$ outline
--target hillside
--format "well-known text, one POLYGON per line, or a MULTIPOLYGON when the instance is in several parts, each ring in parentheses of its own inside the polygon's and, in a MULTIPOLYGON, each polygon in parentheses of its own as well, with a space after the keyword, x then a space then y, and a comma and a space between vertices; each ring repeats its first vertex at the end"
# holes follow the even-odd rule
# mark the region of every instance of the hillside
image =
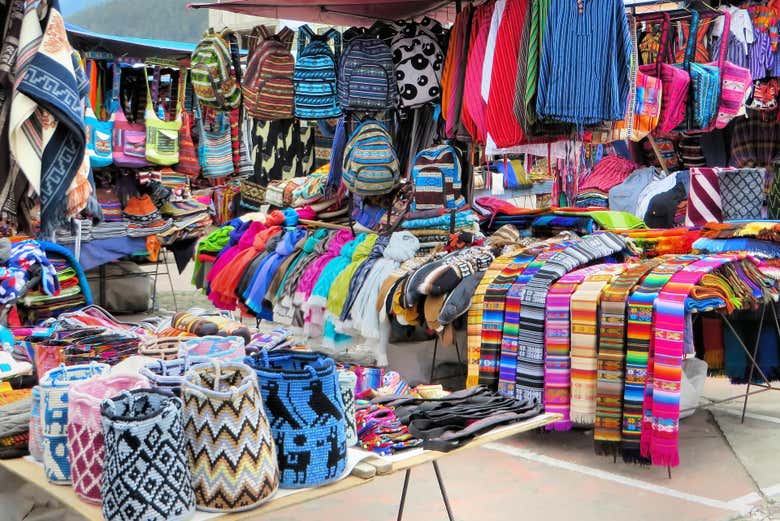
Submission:
MULTIPOLYGON (((67 22, 98 32, 117 35, 190 42, 197 42, 208 25, 208 10, 190 10, 185 7, 189 0, 106 0, 102 3, 88 7, 65 18, 67 22)), ((90 3, 96 0, 81 0, 82 3, 90 3)))

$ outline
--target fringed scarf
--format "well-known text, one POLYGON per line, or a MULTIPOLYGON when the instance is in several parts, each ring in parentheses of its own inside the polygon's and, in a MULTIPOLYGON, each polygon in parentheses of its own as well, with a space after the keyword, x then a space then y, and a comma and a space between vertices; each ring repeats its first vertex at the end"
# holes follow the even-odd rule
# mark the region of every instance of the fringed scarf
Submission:
POLYGON ((384 252, 390 241, 391 237, 387 235, 378 237, 366 260, 361 264, 355 273, 350 282, 346 300, 343 306, 339 319, 342 324, 342 328, 347 328, 352 326, 352 311, 354 303, 358 294, 363 287, 369 274, 378 261, 383 257, 384 252))
POLYGON ((686 326, 685 302, 693 286, 697 284, 703 275, 726 263, 738 260, 739 256, 711 256, 689 264, 671 276, 656 297, 653 313, 653 327, 654 333, 648 366, 640 447, 642 456, 650 459, 654 465, 679 466, 678 439, 682 361, 684 353, 684 339, 682 334, 686 326))
POLYGON ((582 425, 591 425, 595 422, 598 360, 597 350, 598 338, 598 309, 602 291, 611 281, 625 269, 625 264, 602 265, 596 273, 588 276, 576 290, 571 298, 571 422, 582 425))
POLYGON ((631 463, 648 463, 641 456, 640 449, 643 409, 643 401, 648 369, 648 362, 653 326, 653 306, 657 295, 674 274, 685 266, 699 259, 697 256, 689 255, 663 259, 663 263, 647 274, 641 285, 632 292, 628 299, 626 372, 623 402, 622 435, 622 453, 624 461, 631 463))
POLYGON ((616 455, 619 451, 619 443, 621 439, 621 427, 625 371, 626 327, 626 302, 632 290, 648 272, 663 262, 664 258, 657 258, 632 266, 620 275, 602 291, 599 319, 599 335, 596 410, 594 441, 596 453, 604 455, 616 455))
POLYGON ((545 348, 544 399, 545 412, 563 414, 563 419, 546 427, 547 430, 564 431, 571 429, 570 412, 571 390, 571 360, 570 356, 571 324, 570 302, 572 295, 586 278, 600 270, 601 265, 580 269, 566 274, 551 286, 546 303, 545 348))

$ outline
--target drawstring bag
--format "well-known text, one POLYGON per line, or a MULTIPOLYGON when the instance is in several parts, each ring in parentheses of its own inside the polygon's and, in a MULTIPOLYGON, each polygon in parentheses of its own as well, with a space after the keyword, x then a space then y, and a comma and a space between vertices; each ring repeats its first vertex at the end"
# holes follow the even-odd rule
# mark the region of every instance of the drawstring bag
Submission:
POLYGON ((66 485, 71 483, 71 472, 67 446, 68 404, 68 389, 73 382, 84 380, 96 375, 108 373, 110 367, 105 364, 92 363, 67 367, 63 365, 47 372, 40 381, 43 449, 43 459, 45 475, 49 483, 66 485))
POLYGON ((264 350, 244 359, 246 363, 256 370, 264 403, 276 445, 281 488, 299 488, 316 486, 339 479, 345 471, 347 458, 346 425, 342 400, 334 360, 317 353, 306 353, 284 350, 269 352, 264 350))
POLYGON ((154 358, 158 358, 162 360, 173 360, 178 358, 179 347, 185 339, 181 337, 149 337, 141 342, 139 349, 139 354, 143 356, 154 358))
POLYGON ((349 370, 339 370, 338 373, 340 392, 344 406, 346 425, 346 438, 347 446, 353 446, 358 443, 358 439, 355 420, 355 391, 357 383, 357 375, 349 370))
POLYGON ((206 336, 199 338, 193 338, 182 343, 179 348, 179 358, 192 357, 198 357, 217 358, 223 361, 241 361, 245 356, 245 343, 243 337, 233 336, 206 336))
POLYGON ((42 447, 43 444, 42 439, 41 414, 40 415, 41 403, 41 395, 39 386, 32 387, 32 405, 29 428, 29 450, 30 454, 37 462, 43 462, 42 447))
POLYGON ((179 132, 182 124, 181 113, 182 100, 177 95, 176 115, 174 121, 166 121, 160 118, 154 108, 153 98, 150 91, 148 77, 144 67, 144 75, 147 94, 147 103, 145 113, 146 139, 145 156, 150 163, 163 166, 170 166, 179 163, 179 132))
POLYGON ((264 409, 256 376, 251 367, 241 363, 223 363, 218 358, 192 367, 186 374, 181 388, 186 448, 198 510, 213 512, 237 512, 254 508, 271 498, 278 488, 279 476, 274 443, 264 409))
POLYGON ((687 71, 663 62, 665 56, 670 55, 670 46, 668 45, 670 29, 670 19, 668 14, 664 12, 660 42, 655 64, 647 64, 639 67, 640 73, 660 79, 662 83, 661 107, 656 132, 660 135, 665 135, 671 132, 684 121, 686 105, 689 92, 690 77, 687 71))
POLYGON ((186 373, 190 367, 196 364, 208 361, 210 359, 203 357, 187 357, 182 359, 164 360, 160 359, 153 363, 148 364, 139 370, 139 374, 149 380, 151 389, 163 390, 172 392, 175 396, 180 396, 180 391, 183 380, 186 373))
POLYGON ((105 448, 105 462, 101 484, 102 512, 105 519, 113 521, 178 521, 187 519, 194 514, 195 502, 190 473, 184 450, 184 438, 181 400, 168 391, 136 389, 103 401, 100 408, 105 448))
POLYGON ((81 499, 87 502, 97 504, 101 503, 100 487, 105 453, 102 427, 100 417, 100 405, 103 399, 109 398, 124 390, 148 386, 148 382, 143 377, 132 375, 109 375, 90 378, 73 384, 68 391, 68 416, 67 449, 70 460, 71 474, 74 493, 81 499))

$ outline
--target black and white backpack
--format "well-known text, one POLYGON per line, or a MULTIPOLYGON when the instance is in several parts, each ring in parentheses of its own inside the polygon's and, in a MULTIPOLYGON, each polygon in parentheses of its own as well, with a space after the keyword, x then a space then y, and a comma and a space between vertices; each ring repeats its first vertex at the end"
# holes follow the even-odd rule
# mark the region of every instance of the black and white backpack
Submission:
POLYGON ((401 106, 405 108, 412 108, 436 101, 441 95, 441 80, 444 64, 444 53, 437 38, 433 34, 416 25, 405 26, 392 41, 391 47, 401 106))

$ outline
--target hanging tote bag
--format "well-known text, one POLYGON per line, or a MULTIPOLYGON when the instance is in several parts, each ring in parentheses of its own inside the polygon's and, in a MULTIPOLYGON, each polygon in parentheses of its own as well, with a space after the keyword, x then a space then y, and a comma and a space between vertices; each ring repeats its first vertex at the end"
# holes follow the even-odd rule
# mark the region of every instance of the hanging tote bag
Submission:
POLYGON ((40 413, 41 407, 41 395, 39 385, 32 388, 32 405, 29 428, 29 450, 30 454, 37 462, 43 462, 42 447, 43 443, 42 438, 41 415, 40 413))
POLYGON ((181 126, 181 106, 182 100, 177 95, 176 116, 173 121, 166 121, 158 117, 155 110, 152 96, 149 87, 148 77, 144 68, 145 83, 147 92, 147 101, 145 113, 146 137, 145 157, 150 163, 162 166, 170 166, 179 162, 179 133, 181 126))
POLYGON ((316 353, 304 353, 286 350, 268 352, 264 350, 244 359, 256 370, 260 384, 261 392, 276 445, 281 488, 300 488, 320 485, 339 479, 345 471, 347 452, 344 410, 334 360, 316 353))
POLYGON ((216 114, 213 125, 206 125, 203 115, 197 107, 197 117, 201 135, 198 150, 203 177, 214 178, 226 177, 234 172, 233 156, 229 118, 227 114, 221 112, 216 114))
POLYGON ((115 102, 113 134, 112 138, 113 150, 112 156, 114 164, 119 167, 134 168, 144 167, 149 165, 145 155, 146 141, 146 132, 144 123, 131 123, 127 120, 119 95, 119 87, 121 76, 121 67, 115 63, 113 91, 116 97, 115 102))
POLYGON ((669 134, 685 120, 685 110, 689 93, 690 77, 687 71, 670 64, 663 62, 664 57, 669 55, 669 47, 670 19, 668 14, 664 14, 661 32, 660 44, 655 64, 647 64, 639 67, 639 71, 645 75, 660 78, 662 85, 661 107, 655 134, 662 135, 669 134))
POLYGON ((725 50, 730 29, 731 13, 725 10, 724 15, 724 25, 719 58, 717 65, 720 71, 721 84, 719 101, 715 128, 721 129, 726 127, 731 120, 740 115, 744 115, 746 111, 745 106, 751 92, 752 82, 751 71, 725 60, 725 50))
POLYGON ((186 373, 182 386, 182 392, 186 452, 189 462, 196 501, 198 510, 213 512, 237 512, 254 508, 271 498, 279 487, 279 474, 274 443, 255 374, 252 368, 242 363, 223 363, 218 358, 195 366, 186 373))
POLYGON ((95 377, 72 384, 68 392, 68 415, 67 448, 70 461, 72 483, 74 492, 79 498, 87 502, 97 504, 101 502, 100 488, 105 451, 100 414, 100 405, 103 399, 109 398, 124 390, 148 386, 148 382, 142 377, 134 375, 108 375, 95 377))
POLYGON ((191 177, 197 177, 201 171, 201 167, 198 156, 198 152, 192 137, 192 131, 193 119, 187 110, 185 101, 187 100, 187 84, 188 72, 186 69, 181 71, 178 96, 182 103, 181 118, 181 126, 179 130, 179 161, 175 168, 176 171, 191 177))
MULTIPOLYGON (((112 140, 114 121, 113 107, 109 110, 110 118, 105 121, 98 119, 93 109, 90 96, 86 102, 85 119, 85 128, 87 140, 86 145, 91 167, 96 168, 101 168, 109 166, 113 163, 112 150, 113 152, 112 140)), ((104 75, 98 70, 99 77, 96 87, 98 90, 102 91, 104 75)), ((115 98, 112 87, 111 105, 115 98)))
POLYGON ((208 358, 219 359, 226 362, 231 361, 241 361, 245 356, 245 342, 242 337, 234 336, 204 336, 204 337, 189 339, 182 343, 179 348, 179 358, 196 357, 204 357, 208 358))
POLYGON ((43 459, 45 475, 50 484, 71 484, 71 472, 67 446, 68 404, 68 388, 74 382, 86 379, 96 375, 107 373, 110 367, 105 364, 92 363, 67 367, 63 365, 47 372, 40 381, 41 401, 41 418, 43 445, 43 459))
MULTIPOLYGON (((696 63, 692 62, 699 22, 699 13, 693 10, 688 41, 686 47, 684 62, 677 65, 688 72, 691 78, 690 89, 691 94, 686 117, 687 123, 682 130, 703 132, 713 130, 715 123, 720 93, 720 71, 718 65, 696 63)), ((725 55, 725 38, 721 47, 721 56, 725 55)))
POLYGON ((135 389, 103 401, 100 408, 105 448, 105 462, 101 484, 102 510, 104 519, 114 521, 172 521, 187 520, 195 511, 195 501, 190 472, 184 451, 184 438, 181 400, 168 391, 135 389))
POLYGON ((347 446, 355 446, 358 442, 355 415, 355 391, 357 383, 357 376, 354 372, 347 370, 339 370, 338 375, 340 392, 344 406, 346 425, 346 438, 347 446))
POLYGON ((175 396, 180 396, 181 387, 184 377, 191 366, 200 363, 210 361, 205 357, 188 357, 183 359, 179 358, 171 360, 158 360, 145 366, 139 370, 139 374, 148 380, 152 389, 168 391, 172 392, 175 396))

